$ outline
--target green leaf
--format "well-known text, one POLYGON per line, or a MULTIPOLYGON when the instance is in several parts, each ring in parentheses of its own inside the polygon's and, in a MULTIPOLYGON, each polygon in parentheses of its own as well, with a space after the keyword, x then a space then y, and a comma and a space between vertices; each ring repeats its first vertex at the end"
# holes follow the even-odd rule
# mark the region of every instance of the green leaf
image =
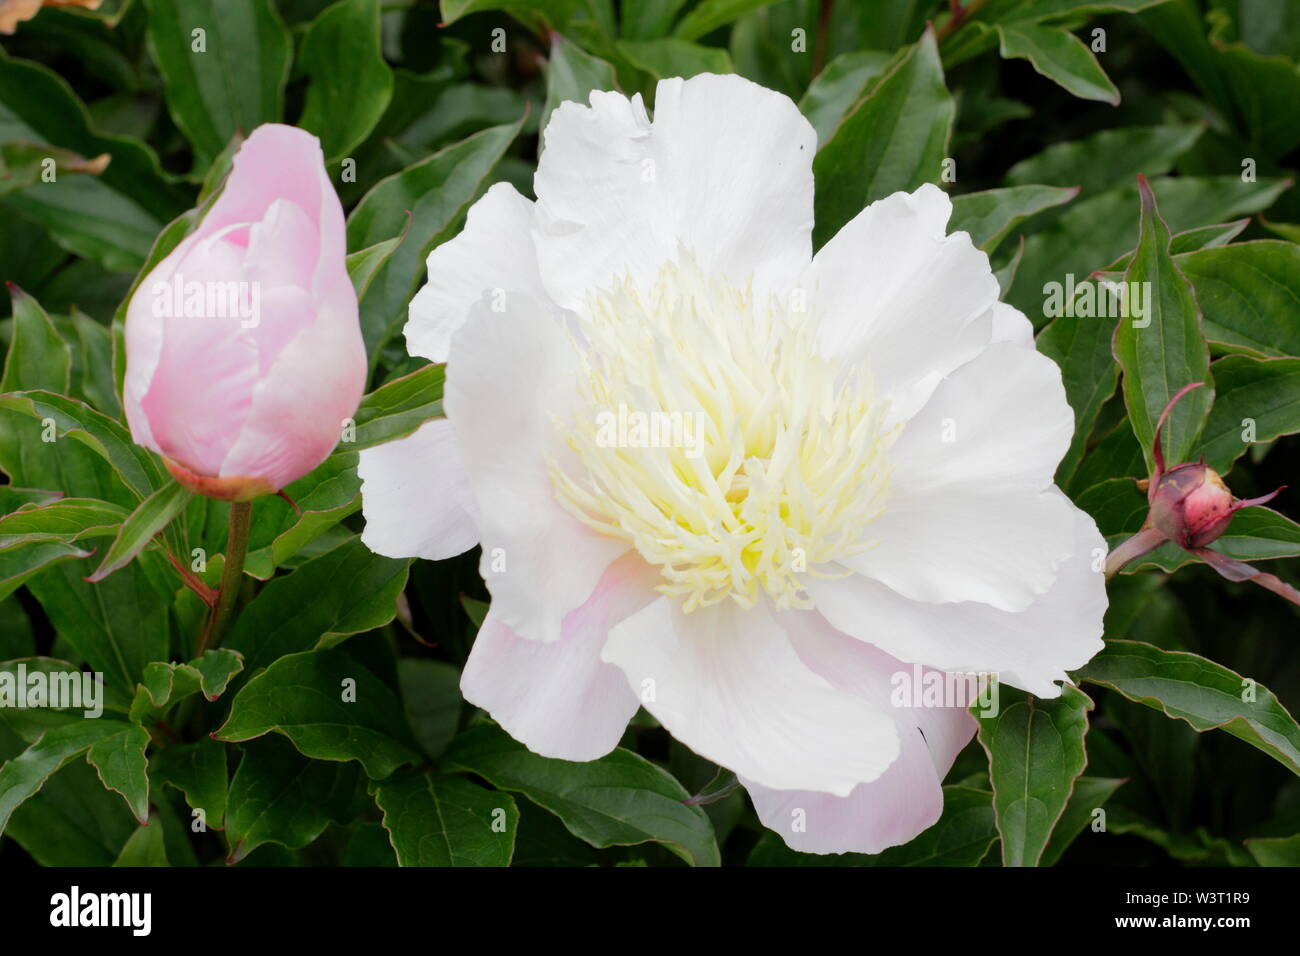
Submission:
POLYGON ((1082 776, 1075 781, 1075 786, 1063 813, 1052 832, 1051 838, 1044 850, 1040 862, 1041 866, 1054 866, 1078 835, 1089 825, 1094 822, 1094 811, 1102 807, 1118 788, 1125 783, 1125 779, 1082 776))
POLYGON ((112 867, 170 867, 165 849, 163 824, 156 813, 148 822, 140 826, 130 837, 112 867))
POLYGON ((1201 318, 1191 287, 1168 253, 1170 232, 1158 212, 1152 192, 1144 179, 1141 183, 1141 219, 1140 240, 1124 279, 1130 289, 1145 289, 1147 316, 1120 318, 1115 331, 1114 352, 1123 370, 1123 393, 1134 433, 1143 448, 1150 471, 1154 469, 1152 451, 1156 422, 1174 393, 1187 384, 1203 381, 1207 385, 1185 396, 1172 412, 1162 434, 1166 462, 1171 465, 1187 460, 1205 423, 1213 397, 1208 347, 1201 331, 1201 318))
POLYGON ((426 754, 433 758, 439 757, 454 737, 458 727, 461 707, 463 702, 459 688, 460 669, 446 662, 421 658, 402 657, 398 662, 399 681, 409 723, 417 740, 426 754))
POLYGON ((1300 224, 1277 222, 1272 222, 1261 215, 1260 224, 1273 233, 1292 243, 1300 243, 1300 224))
POLYGON ((132 514, 121 524, 119 532, 96 571, 87 580, 97 582, 129 563, 165 528, 184 510, 193 494, 189 489, 173 481, 146 498, 132 514))
POLYGON ((1265 867, 1300 867, 1300 833, 1289 837, 1248 839, 1244 842, 1247 849, 1258 864, 1265 867))
POLYGON ((92 128, 88 112, 66 81, 45 66, 0 55, 0 142, 19 142, 57 146, 88 158, 108 154, 111 161, 99 176, 65 176, 53 183, 43 183, 6 198, 6 206, 40 223, 62 248, 97 261, 109 270, 131 271, 140 265, 160 227, 184 208, 185 198, 161 169, 156 155, 140 141, 126 137, 101 135, 92 128))
POLYGON ((1241 135, 1239 141, 1245 156, 1281 157, 1300 143, 1300 71, 1293 60, 1277 56, 1262 56, 1240 44, 1225 44, 1207 37, 1199 6, 1191 3, 1165 3, 1143 13, 1142 22, 1182 65, 1190 77, 1241 135))
POLYGON ((116 421, 96 411, 80 401, 46 391, 15 391, 0 395, 0 409, 17 412, 37 420, 31 427, 39 434, 45 419, 53 419, 55 441, 70 437, 95 452, 109 464, 125 486, 142 500, 166 482, 155 459, 146 451, 133 443, 127 430, 116 421))
POLYGON ((953 199, 953 212, 948 228, 949 233, 964 231, 969 233, 974 244, 990 255, 1015 226, 1043 210, 1067 203, 1078 194, 1079 189, 1036 185, 1027 185, 965 194, 953 199))
POLYGON ((410 224, 405 238, 380 267, 360 305, 362 330, 373 367, 381 348, 406 318, 408 304, 424 275, 425 261, 432 248, 455 234, 463 216, 522 127, 523 117, 516 123, 486 129, 378 183, 363 198, 347 219, 348 248, 361 250, 400 233, 410 212, 410 224))
POLYGON ((1075 426, 1069 447, 1057 469, 1056 478, 1058 485, 1067 485, 1078 467, 1099 412, 1115 391, 1119 376, 1119 369, 1113 359, 1112 342, 1117 320, 1113 318, 1091 318, 1062 315, 1055 318, 1037 337, 1036 348, 1057 363, 1061 370, 1067 399, 1075 415, 1075 426))
POLYGON ((1098 441, 1064 487, 1073 496, 1107 479, 1118 478, 1139 479, 1146 476, 1146 467, 1141 448, 1126 420, 1114 427, 1098 441))
POLYGON ((274 843, 292 850, 313 842, 331 822, 345 824, 355 817, 363 803, 362 776, 354 764, 308 760, 281 739, 272 737, 242 745, 244 755, 231 783, 225 829, 230 848, 227 864, 237 863, 260 845, 274 843))
POLYGON ((728 74, 734 71, 727 50, 695 44, 679 38, 671 37, 662 39, 639 41, 618 41, 617 51, 637 68, 646 72, 656 79, 675 77, 689 78, 702 73, 728 74))
POLYGON ((384 683, 340 648, 290 654, 276 660, 265 671, 251 679, 233 699, 229 718, 215 735, 218 740, 240 742, 274 732, 284 734, 305 756, 334 761, 358 760, 372 779, 384 779, 401 765, 421 760, 398 699, 384 683))
POLYGON ((1139 530, 1147 515, 1149 506, 1145 495, 1138 489, 1134 480, 1130 478, 1113 478, 1099 482, 1075 496, 1075 503, 1095 519, 1103 536, 1128 535, 1139 530))
POLYGON ((355 416, 356 440, 342 445, 353 452, 407 436, 432 419, 443 417, 442 399, 444 382, 444 366, 430 364, 386 383, 363 398, 355 416))
POLYGON ((379 269, 388 259, 404 237, 405 233, 350 254, 346 258, 346 265, 358 299, 364 296, 379 269))
POLYGON ((29 388, 42 388, 63 392, 69 389, 71 377, 71 352, 52 321, 34 298, 11 283, 8 287, 12 302, 13 316, 13 332, 0 379, 0 392, 9 392, 29 388))
POLYGON ((1088 729, 1087 712, 1094 707, 1090 699, 1075 687, 1066 684, 1059 699, 1042 700, 1027 696, 1008 705, 1005 700, 997 716, 979 718, 978 738, 989 757, 998 831, 1002 838, 1003 864, 1009 866, 1036 866, 1087 762, 1083 741, 1088 729))
POLYGON ((673 32, 676 37, 686 40, 695 40, 739 18, 752 11, 772 4, 776 0, 703 0, 683 17, 673 32))
POLYGON ((13 814, 4 833, 28 852, 37 863, 44 866, 111 866, 137 825, 121 799, 101 786, 93 769, 84 761, 73 761, 52 775, 37 794, 22 804, 13 814))
POLYGON ((1192 653, 1164 650, 1149 644, 1125 640, 1110 640, 1099 654, 1075 674, 1077 679, 1112 689, 1127 698, 1186 722, 1199 732, 1219 728, 1251 744, 1300 775, 1300 727, 1271 691, 1227 668, 1192 653))
POLYGON ((87 760, 96 770, 105 787, 121 794, 139 822, 144 823, 148 818, 149 785, 145 752, 149 742, 148 732, 138 725, 114 721, 110 723, 115 732, 92 743, 87 752, 87 760))
POLYGON ((482 788, 460 777, 409 769, 396 773, 375 786, 375 800, 383 814, 383 823, 401 866, 508 866, 512 858, 518 821, 518 810, 509 794, 482 788))
POLYGON ((149 662, 167 659, 171 639, 168 609, 175 588, 173 571, 155 551, 142 554, 131 566, 95 585, 83 580, 92 569, 88 562, 70 561, 54 565, 28 581, 27 588, 40 603, 56 632, 92 670, 104 674, 107 683, 126 693, 133 689, 149 662))
MULTIPOLYGON (((1250 221, 1247 217, 1233 222, 1200 227, 1176 233, 1170 238, 1170 252, 1178 263, 1180 255, 1208 248, 1215 248, 1227 245, 1249 225, 1250 221)), ((1122 273, 1131 262, 1133 255, 1131 250, 1103 270, 1106 278, 1117 280, 1122 275, 1110 275, 1114 273, 1122 273)))
POLYGON ((927 30, 924 36, 902 54, 841 123, 831 138, 819 147, 813 163, 816 184, 814 248, 821 246, 869 203, 899 190, 911 191, 939 176, 947 150, 956 108, 946 88, 933 31, 927 30))
POLYGON ((81 541, 94 537, 107 537, 117 532, 117 525, 126 519, 126 509, 93 498, 56 498, 55 501, 42 503, 30 502, 0 518, 0 550, 42 541, 81 541))
POLYGON ((156 661, 149 664, 145 669, 130 708, 131 719, 137 721, 144 719, 151 709, 160 710, 184 698, 201 692, 208 701, 216 700, 226 689, 232 679, 244 669, 243 657, 239 652, 230 648, 206 650, 202 656, 187 663, 156 661))
POLYGON ((923 866, 962 867, 978 866, 998 838, 990 791, 955 785, 943 787, 944 810, 939 820, 908 843, 888 849, 877 855, 851 853, 824 855, 799 853, 789 849, 776 833, 764 832, 747 861, 747 866, 870 866, 893 867, 923 866))
POLYGON ((541 116, 540 127, 544 131, 554 110, 564 101, 572 101, 584 105, 588 104, 591 92, 598 90, 619 90, 614 68, 610 63, 586 52, 579 46, 557 33, 552 35, 546 70, 546 97, 541 116))
POLYGON ((74 307, 71 317, 71 329, 65 331, 64 335, 72 350, 73 360, 71 389, 72 395, 112 417, 120 417, 120 405, 116 392, 112 362, 112 335, 109 327, 83 314, 74 307))
POLYGON ((122 722, 102 719, 85 719, 50 729, 20 755, 0 765, 0 833, 3 833, 15 809, 42 788, 51 775, 98 742, 114 736, 125 726, 122 722))
POLYGON ((241 612, 223 645, 242 652, 249 675, 287 654, 332 646, 347 636, 382 627, 395 617, 397 600, 406 583, 410 559, 392 559, 373 554, 357 537, 350 537, 345 543, 301 565, 290 573, 271 580, 241 612))
POLYGON ((0 197, 45 182, 57 182, 59 176, 98 175, 106 168, 109 160, 107 154, 89 159, 71 151, 52 146, 13 142, 0 144, 0 197))
POLYGON ((445 767, 479 775, 497 788, 519 793, 559 817, 571 833, 597 848, 634 845, 652 841, 660 843, 691 864, 716 867, 721 862, 710 819, 701 808, 682 804, 690 796, 674 778, 642 757, 621 748, 596 761, 577 763, 540 757, 518 743, 497 726, 484 723, 457 736, 444 758, 445 767))
POLYGON ((223 828, 227 804, 228 779, 226 746, 204 735, 198 742, 170 746, 159 750, 151 757, 149 772, 152 783, 156 786, 170 785, 183 793, 187 803, 193 809, 202 810, 206 824, 215 829, 223 828))
POLYGON ((1018 3, 1007 15, 1007 21, 1037 21, 1049 18, 1088 15, 1113 12, 1136 12, 1166 1, 1167 0, 1028 0, 1018 3))
POLYGON ((1064 29, 1021 22, 997 25, 1001 57, 1006 58, 1019 58, 1028 60, 1037 72, 1061 86, 1076 97, 1119 105, 1121 95, 1099 64, 1090 49, 1080 39, 1064 29))
MULTIPOLYGON (((1028 236, 1015 290, 1007 300, 1031 318, 1037 328, 1045 323, 1046 286, 1053 281, 1065 285, 1071 275, 1076 283, 1134 249, 1139 239, 1139 220, 1131 211, 1139 196, 1136 187, 1129 186, 1072 202, 1051 227, 1028 236)), ((1214 177, 1183 177, 1161 179, 1151 183, 1165 221, 1176 232, 1225 221, 1268 207, 1289 184, 1284 180, 1264 180, 1244 184, 1238 176, 1214 177)))
POLYGON ((282 120, 285 86, 288 80, 292 50, 290 37, 274 7, 266 0, 147 0, 149 50, 162 75, 170 115, 195 148, 197 169, 204 170, 238 131, 246 135, 260 125, 282 120))
POLYGON ((379 0, 339 0, 314 20, 302 40, 297 65, 309 78, 304 109, 298 125, 320 137, 326 161, 330 164, 346 156, 366 138, 385 112, 393 91, 393 75, 384 58, 382 48, 379 0))
POLYGON ((36 699, 15 699, 6 694, 0 696, 0 721, 22 741, 33 744, 46 730, 87 719, 98 719, 107 711, 114 717, 125 716, 130 702, 124 695, 105 685, 93 674, 67 661, 54 658, 29 655, 0 663, 0 672, 9 675, 6 681, 7 688, 19 693, 25 685, 29 694, 38 695, 36 699), (44 675, 43 686, 32 682, 36 674, 44 675))
POLYGON ((1197 454, 1204 457, 1207 464, 1221 474, 1229 472, 1235 462, 1254 442, 1265 442, 1300 431, 1300 358, 1257 358, 1241 355, 1230 355, 1216 361, 1211 367, 1215 382, 1216 396, 1204 429, 1197 454))
POLYGON ((1207 249, 1179 256, 1175 262, 1195 288, 1197 301, 1204 313, 1206 338, 1222 347, 1264 356, 1300 355, 1300 323, 1294 320, 1300 312, 1300 245, 1276 240, 1260 240, 1207 249))
MULTIPOLYGON (((89 557, 92 552, 81 549, 67 540, 52 536, 34 539, 0 547, 0 599, 8 597, 29 579, 54 563, 62 560, 89 557)), ((0 520, 0 527, 4 526, 4 520, 0 520)))
POLYGON ((865 93, 870 83, 886 69, 892 58, 889 53, 878 50, 864 50, 844 53, 836 57, 813 79, 799 102, 799 108, 816 131, 819 145, 829 140, 844 117, 865 93))
POLYGON ((349 445, 344 445, 317 468, 286 487, 283 492, 297 504, 297 510, 283 499, 266 496, 258 500, 253 511, 245 569, 248 574, 263 580, 270 578, 284 562, 360 508, 360 481, 356 471, 358 456, 349 445))

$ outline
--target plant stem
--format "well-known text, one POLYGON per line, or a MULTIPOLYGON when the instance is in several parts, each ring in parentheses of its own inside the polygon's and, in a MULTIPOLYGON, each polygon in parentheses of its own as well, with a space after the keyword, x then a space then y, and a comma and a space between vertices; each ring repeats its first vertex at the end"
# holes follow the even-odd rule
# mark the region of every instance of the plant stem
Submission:
POLYGON ((251 515, 251 501, 231 503, 224 567, 216 602, 196 646, 195 657, 201 656, 208 648, 218 646, 239 594, 248 544, 251 515))
POLYGON ((829 28, 833 5, 833 0, 821 0, 815 37, 811 75, 814 79, 820 72, 825 64, 829 28))
POLYGON ((964 6, 959 5, 955 0, 950 0, 951 15, 948 19, 938 30, 935 38, 940 44, 953 34, 984 6, 987 0, 972 0, 964 6))

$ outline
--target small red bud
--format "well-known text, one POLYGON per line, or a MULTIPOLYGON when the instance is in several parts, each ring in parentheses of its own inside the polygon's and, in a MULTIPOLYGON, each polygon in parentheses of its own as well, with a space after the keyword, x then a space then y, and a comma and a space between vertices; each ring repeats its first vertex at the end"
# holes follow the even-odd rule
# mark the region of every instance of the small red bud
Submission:
POLYGON ((1206 465, 1198 463, 1185 463, 1168 470, 1149 487, 1150 522, 1167 537, 1185 549, 1201 548, 1220 537, 1241 505, 1234 500, 1231 492, 1217 473, 1206 465))

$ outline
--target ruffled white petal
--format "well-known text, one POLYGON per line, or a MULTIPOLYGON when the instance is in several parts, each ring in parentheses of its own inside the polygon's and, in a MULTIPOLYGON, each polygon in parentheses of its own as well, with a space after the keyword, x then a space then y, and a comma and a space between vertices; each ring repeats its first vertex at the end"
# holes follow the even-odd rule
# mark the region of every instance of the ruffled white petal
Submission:
POLYGON ((607 567, 629 548, 625 543, 593 532, 562 508, 555 496, 549 470, 550 462, 565 463, 572 454, 551 417, 571 412, 576 396, 577 357, 561 326, 561 318, 550 305, 513 292, 506 298, 503 311, 495 313, 483 302, 473 308, 470 319, 453 336, 454 361, 448 365, 443 399, 478 506, 482 554, 480 569, 493 600, 493 608, 500 622, 525 639, 558 641, 564 616, 587 600, 607 567))
POLYGON ((836 628, 905 661, 951 671, 997 673, 1002 681, 1045 698, 1057 697, 1061 690, 1055 682, 1067 678, 1066 671, 1083 665, 1102 648, 1102 619, 1107 603, 1101 564, 1107 549, 1091 517, 1074 508, 1071 533, 1063 542, 1071 554, 1059 568, 1052 588, 1022 612, 1011 613, 974 601, 938 604, 907 599, 886 585, 860 574, 836 579, 808 579, 807 588, 821 614, 836 628))
POLYGON ((882 582, 910 599, 939 602, 980 601, 1008 611, 1023 610, 1051 586, 1057 565, 1069 553, 1074 506, 1050 489, 1053 473, 1070 440, 1074 423, 1057 366, 1039 353, 1011 343, 996 343, 938 384, 925 406, 908 422, 890 451, 891 489, 885 512, 869 529, 880 544, 867 552, 842 560, 844 565, 882 582))
POLYGON ((687 250, 707 273, 724 276, 740 287, 753 279, 755 292, 786 291, 810 260, 813 213, 812 157, 816 146, 815 132, 789 99, 737 76, 704 74, 688 79, 661 80, 656 90, 654 122, 649 121, 639 95, 630 100, 617 93, 594 92, 589 107, 565 102, 552 114, 535 182, 538 198, 535 236, 543 279, 555 300, 565 308, 580 309, 590 292, 628 274, 646 289, 663 263, 687 250))
POLYGON ((469 210, 464 231, 431 251, 427 260, 428 281, 410 302, 408 321, 404 329, 409 352, 442 364, 448 360, 452 334, 465 322, 471 308, 486 295, 505 295, 519 291, 535 298, 545 298, 531 235, 533 204, 506 182, 492 186, 469 210))
POLYGON ((1010 342, 1028 348, 1034 348, 1034 328, 1029 318, 1012 306, 1002 302, 998 302, 993 305, 992 326, 992 342, 1010 342))
POLYGON ((904 418, 925 399, 927 392, 911 395, 918 383, 933 382, 977 355, 991 340, 994 306, 1000 291, 985 254, 973 246, 967 233, 945 234, 952 203, 940 189, 928 184, 910 194, 899 192, 873 203, 851 220, 819 252, 800 281, 819 318, 819 349, 851 362, 866 361, 880 393, 908 406, 899 413, 904 418))
POLYGON ((793 850, 815 853, 876 852, 907 842, 937 821, 943 809, 942 781, 956 757, 973 736, 977 724, 962 701, 948 701, 949 706, 914 706, 911 694, 902 695, 906 704, 894 699, 895 680, 916 681, 912 668, 869 645, 837 632, 818 614, 781 615, 802 662, 836 686, 869 699, 890 703, 900 741, 900 755, 877 780, 857 785, 846 797, 811 791, 775 790, 742 778, 762 823, 779 834, 793 850))
POLYGON ((562 637, 551 644, 522 639, 499 621, 494 608, 479 631, 460 681, 465 699, 487 710, 504 729, 534 752, 552 758, 581 761, 597 759, 614 749, 640 702, 620 669, 599 659, 609 628, 657 597, 652 589, 658 574, 631 554, 611 566, 588 601, 565 618, 562 637))
POLYGON ((900 742, 886 701, 872 701, 836 687, 802 663, 784 629, 763 606, 745 612, 729 601, 684 614, 673 599, 661 598, 612 629, 601 659, 620 666, 645 707, 679 740, 700 755, 765 786, 781 789, 812 789, 845 796, 859 783, 877 779, 898 756, 900 742))
POLYGON ((450 421, 437 418, 426 423, 409 436, 359 451, 358 473, 362 483, 362 505, 366 523, 361 540, 375 553, 391 557, 415 557, 438 560, 461 554, 478 544, 477 508, 450 421))

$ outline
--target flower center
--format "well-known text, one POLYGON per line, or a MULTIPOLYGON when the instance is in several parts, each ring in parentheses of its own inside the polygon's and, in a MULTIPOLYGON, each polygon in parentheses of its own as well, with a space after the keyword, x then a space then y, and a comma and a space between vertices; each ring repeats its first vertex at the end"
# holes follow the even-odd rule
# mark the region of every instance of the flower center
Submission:
POLYGON ((571 421, 559 422, 577 459, 565 470, 552 462, 551 475, 560 502, 575 516, 597 532, 626 541, 663 574, 659 592, 680 598, 685 612, 729 598, 749 609, 764 591, 778 609, 813 606, 800 583, 801 574, 829 575, 822 565, 872 548, 867 526, 881 513, 890 486, 886 454, 897 433, 885 424, 886 403, 877 400, 867 372, 815 354, 814 325, 798 300, 755 302, 750 291, 704 275, 689 258, 664 266, 650 289, 639 289, 629 280, 592 296, 571 337, 584 373, 579 379, 580 410, 571 421))

